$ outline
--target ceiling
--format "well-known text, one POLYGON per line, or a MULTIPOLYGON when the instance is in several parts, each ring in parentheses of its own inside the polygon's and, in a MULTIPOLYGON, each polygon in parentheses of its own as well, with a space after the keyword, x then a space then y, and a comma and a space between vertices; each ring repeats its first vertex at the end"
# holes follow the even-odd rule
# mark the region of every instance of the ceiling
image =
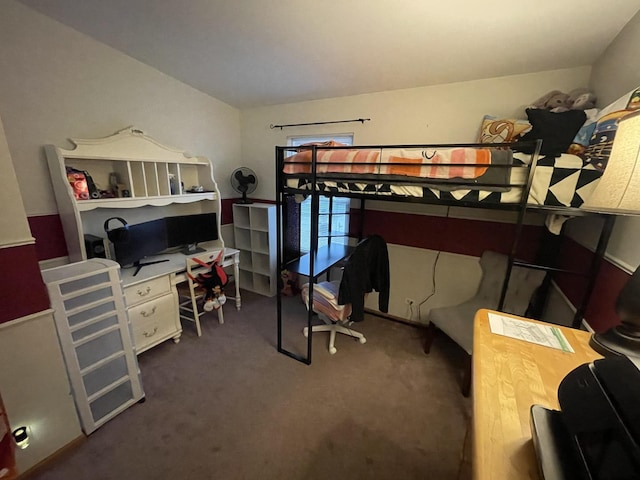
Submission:
POLYGON ((18 0, 23 3, 160 71, 237 108, 244 108, 439 84, 587 65, 591 65, 640 8, 639 0, 617 0, 614 8, 603 9, 582 0, 538 0, 531 2, 452 0, 228 0, 18 0))

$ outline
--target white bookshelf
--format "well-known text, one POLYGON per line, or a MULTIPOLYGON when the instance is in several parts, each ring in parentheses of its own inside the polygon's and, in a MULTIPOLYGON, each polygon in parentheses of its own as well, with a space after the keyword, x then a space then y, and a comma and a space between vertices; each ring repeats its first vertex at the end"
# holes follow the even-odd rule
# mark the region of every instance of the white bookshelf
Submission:
POLYGON ((242 288, 267 296, 274 296, 277 288, 276 241, 276 205, 260 203, 246 204, 233 204, 235 248, 240 251, 240 284, 242 288))

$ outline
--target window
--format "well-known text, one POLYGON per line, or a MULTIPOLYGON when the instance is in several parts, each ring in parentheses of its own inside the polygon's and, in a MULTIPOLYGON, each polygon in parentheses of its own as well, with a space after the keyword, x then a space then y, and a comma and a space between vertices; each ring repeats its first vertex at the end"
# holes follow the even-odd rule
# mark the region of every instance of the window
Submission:
MULTIPOLYGON (((318 232, 318 247, 326 246, 329 242, 346 244, 348 241, 350 198, 319 196, 318 232)), ((300 205, 300 253, 309 253, 311 246, 311 197, 307 197, 300 205)), ((289 146, 297 146, 307 143, 333 140, 348 145, 353 145, 353 134, 343 134, 342 135, 310 136, 289 137, 288 142, 289 146)))

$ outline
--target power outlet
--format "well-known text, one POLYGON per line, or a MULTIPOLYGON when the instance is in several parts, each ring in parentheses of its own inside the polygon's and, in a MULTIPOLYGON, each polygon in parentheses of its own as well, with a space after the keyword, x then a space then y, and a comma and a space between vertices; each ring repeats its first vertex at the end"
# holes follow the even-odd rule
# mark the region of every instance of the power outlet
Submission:
POLYGON ((413 299, 409 298, 405 298, 405 303, 408 305, 413 305, 415 303, 413 299))

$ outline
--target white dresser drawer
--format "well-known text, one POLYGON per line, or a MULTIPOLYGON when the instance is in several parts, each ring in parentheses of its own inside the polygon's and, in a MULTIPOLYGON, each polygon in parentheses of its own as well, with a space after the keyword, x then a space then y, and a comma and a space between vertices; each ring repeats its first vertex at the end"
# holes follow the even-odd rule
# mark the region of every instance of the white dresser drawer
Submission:
POLYGON ((128 309, 129 317, 132 328, 135 346, 138 353, 144 350, 151 345, 154 345, 171 337, 179 336, 181 328, 176 325, 177 311, 177 307, 174 294, 170 293, 128 309))
POLYGON ((128 306, 129 307, 145 302, 153 298, 171 292, 170 277, 167 275, 161 277, 149 280, 135 285, 127 286, 124 289, 125 298, 128 306))

